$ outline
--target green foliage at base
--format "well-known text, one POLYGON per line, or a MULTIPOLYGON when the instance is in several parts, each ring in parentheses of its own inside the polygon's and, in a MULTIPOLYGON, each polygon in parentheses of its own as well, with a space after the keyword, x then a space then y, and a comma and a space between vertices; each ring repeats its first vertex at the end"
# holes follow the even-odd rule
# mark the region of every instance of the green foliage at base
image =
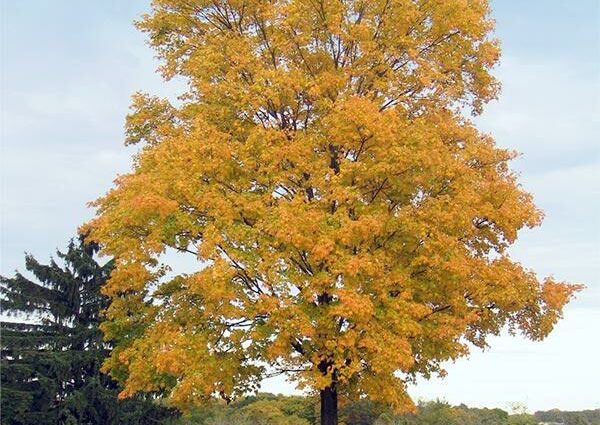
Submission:
POLYGON ((227 405, 217 401, 211 406, 195 409, 178 419, 174 419, 169 425, 314 425, 317 421, 317 401, 307 397, 297 396, 277 396, 266 393, 260 393, 255 396, 250 396, 227 405))
MULTIPOLYGON (((563 425, 600 425, 600 410, 577 412, 562 412, 557 410, 546 412, 538 412, 534 415, 528 414, 509 414, 502 409, 470 408, 464 405, 454 406, 442 401, 426 402, 420 403, 416 414, 395 415, 383 405, 366 400, 360 400, 340 405, 340 425, 537 425, 542 421, 548 421, 563 425)), ((218 402, 208 407, 195 409, 180 418, 171 420, 168 425, 317 425, 319 421, 318 399, 310 397, 287 396, 259 393, 258 395, 245 398, 227 405, 218 402)))

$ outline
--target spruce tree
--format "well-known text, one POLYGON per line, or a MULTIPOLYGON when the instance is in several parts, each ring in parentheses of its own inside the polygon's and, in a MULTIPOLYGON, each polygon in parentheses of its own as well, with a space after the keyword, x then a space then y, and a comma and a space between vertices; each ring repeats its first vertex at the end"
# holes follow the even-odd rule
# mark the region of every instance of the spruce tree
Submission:
POLYGON ((98 370, 110 348, 103 340, 99 325, 101 311, 107 306, 107 298, 100 293, 100 287, 107 279, 112 268, 112 261, 101 264, 94 259, 99 246, 93 243, 84 244, 81 240, 71 240, 65 253, 57 251, 58 262, 53 259, 46 266, 27 253, 25 259, 25 267, 37 280, 32 280, 17 271, 13 278, 0 277, 2 316, 1 368, 2 390, 1 394, 2 424, 18 425, 35 424, 122 424, 155 423, 170 415, 170 411, 142 399, 119 401, 117 384, 98 370))

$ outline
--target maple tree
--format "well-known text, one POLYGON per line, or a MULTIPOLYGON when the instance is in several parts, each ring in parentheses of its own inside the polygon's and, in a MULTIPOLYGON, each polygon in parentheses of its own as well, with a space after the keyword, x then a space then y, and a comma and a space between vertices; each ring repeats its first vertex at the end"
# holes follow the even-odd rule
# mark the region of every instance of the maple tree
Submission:
POLYGON ((128 144, 142 144, 131 173, 118 177, 112 191, 93 203, 99 214, 83 228, 115 259, 115 268, 104 290, 112 299, 103 328, 108 338, 118 342, 104 368, 125 384, 124 398, 140 391, 162 391, 174 406, 184 407, 218 395, 227 400, 256 389, 264 375, 280 372, 320 394, 322 424, 337 424, 338 397, 368 397, 402 410, 413 406, 404 388, 407 380, 443 372, 441 362, 467 355, 469 344, 484 348, 487 336, 507 327, 535 340, 547 336, 578 286, 537 277, 508 256, 507 249, 516 239, 518 229, 539 225, 542 216, 507 165, 516 154, 496 146, 492 138, 479 132, 464 112, 480 113, 483 105, 497 95, 498 84, 489 71, 498 62, 499 52, 487 0, 153 0, 153 10, 138 23, 163 61, 164 78, 185 77, 189 86, 179 105, 141 93, 135 95, 126 128, 128 144), (170 276, 160 256, 171 249, 198 258, 198 271, 170 276))

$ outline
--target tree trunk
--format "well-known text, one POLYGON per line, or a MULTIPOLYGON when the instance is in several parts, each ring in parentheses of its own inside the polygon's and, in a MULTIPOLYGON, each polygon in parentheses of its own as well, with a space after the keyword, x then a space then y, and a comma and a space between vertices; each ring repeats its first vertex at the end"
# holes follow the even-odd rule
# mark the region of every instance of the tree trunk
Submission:
POLYGON ((320 391, 320 399, 321 425, 338 425, 338 408, 337 391, 334 384, 331 385, 320 391))

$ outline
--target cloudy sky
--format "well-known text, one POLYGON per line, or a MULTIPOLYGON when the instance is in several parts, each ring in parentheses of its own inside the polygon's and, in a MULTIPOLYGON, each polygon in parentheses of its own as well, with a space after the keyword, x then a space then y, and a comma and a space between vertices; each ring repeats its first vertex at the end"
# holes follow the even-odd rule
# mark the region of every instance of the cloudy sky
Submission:
MULTIPOLYGON (((547 216, 542 227, 523 233, 512 252, 514 257, 543 276, 552 274, 558 279, 587 284, 587 289, 566 309, 565 317, 551 336, 539 344, 505 336, 492 339, 490 350, 473 352, 470 358, 448 365, 449 377, 421 383, 410 390, 415 398, 431 399, 440 398, 451 402, 508 409, 513 402, 525 403, 530 410, 600 408, 600 332, 600 3, 595 0, 496 0, 492 2, 504 58, 496 73, 504 85, 501 99, 489 105, 478 126, 494 135, 499 145, 514 148, 523 154, 512 166, 521 173, 521 184, 532 193, 547 216)), ((149 8, 147 0, 19 0, 1 0, 1 119, 0 274, 9 275, 22 266, 25 250, 44 260, 74 235, 78 226, 93 215, 85 204, 107 191, 117 173, 128 172, 132 151, 122 146, 124 117, 127 112, 130 94, 138 90, 172 96, 181 86, 176 83, 164 84, 155 72, 156 63, 142 36, 130 23, 149 8)), ((262 390, 274 392, 293 392, 293 386, 280 380, 269 380, 262 390)))

